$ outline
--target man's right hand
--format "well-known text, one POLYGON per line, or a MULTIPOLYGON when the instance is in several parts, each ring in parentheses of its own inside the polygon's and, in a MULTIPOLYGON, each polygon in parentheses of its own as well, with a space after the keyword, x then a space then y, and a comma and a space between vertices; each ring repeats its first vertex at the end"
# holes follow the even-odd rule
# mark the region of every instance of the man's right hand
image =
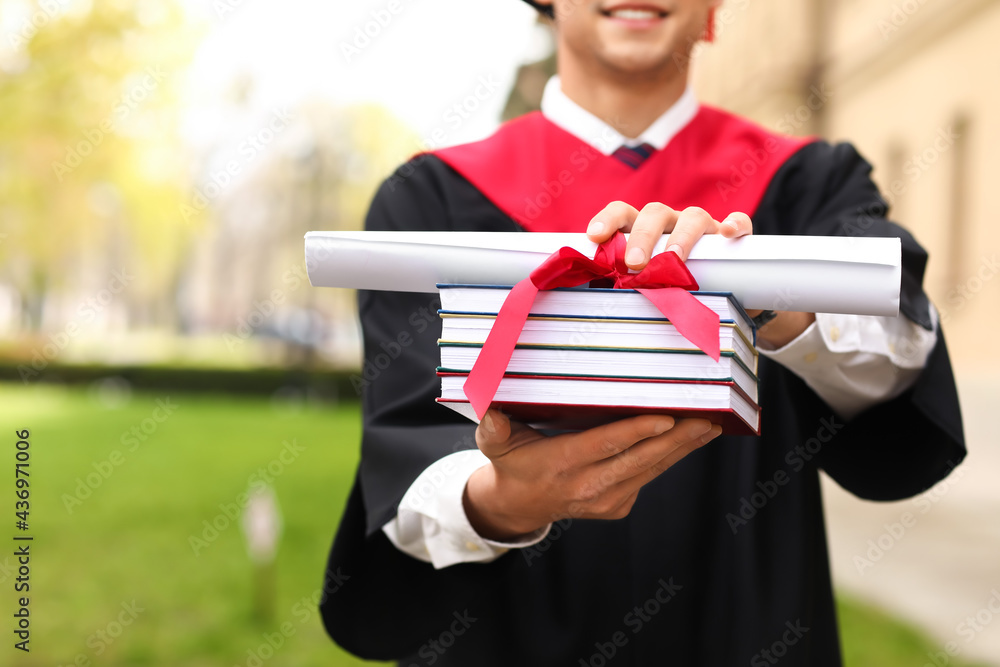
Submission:
POLYGON ((703 419, 676 420, 668 415, 645 415, 625 419, 581 432, 546 436, 491 409, 486 414, 476 431, 477 446, 492 462, 473 473, 466 486, 463 503, 471 525, 484 538, 503 541, 532 532, 562 518, 622 519, 630 512, 640 489, 687 455, 719 435, 722 428, 703 419))

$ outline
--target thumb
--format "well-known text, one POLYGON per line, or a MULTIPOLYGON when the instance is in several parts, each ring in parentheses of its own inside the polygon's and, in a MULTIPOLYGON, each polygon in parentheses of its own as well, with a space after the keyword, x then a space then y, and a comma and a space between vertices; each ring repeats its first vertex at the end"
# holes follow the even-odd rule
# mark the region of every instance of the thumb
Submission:
POLYGON ((476 443, 480 450, 489 458, 495 458, 505 453, 510 447, 511 424, 508 418, 499 410, 489 409, 484 416, 476 430, 476 443))

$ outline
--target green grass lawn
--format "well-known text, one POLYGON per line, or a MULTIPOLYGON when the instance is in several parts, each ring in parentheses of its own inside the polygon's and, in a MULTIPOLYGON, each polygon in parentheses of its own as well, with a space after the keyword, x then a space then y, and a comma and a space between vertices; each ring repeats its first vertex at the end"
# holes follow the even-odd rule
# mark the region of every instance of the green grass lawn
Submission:
MULTIPOLYGON (((366 664, 339 651, 326 636, 311 599, 321 582, 326 555, 356 469, 359 438, 357 407, 276 406, 266 399, 237 399, 196 395, 171 395, 168 400, 177 407, 161 424, 152 419, 160 396, 139 393, 117 408, 106 407, 88 390, 0 385, 0 433, 6 433, 7 471, 13 467, 14 429, 31 428, 31 456, 32 612, 34 620, 30 659, 15 655, 20 665, 147 665, 256 665, 251 655, 284 623, 290 623, 290 634, 264 665, 349 665, 366 664), (236 503, 258 469, 270 466, 284 526, 276 567, 276 602, 272 622, 255 621, 253 574, 241 528, 219 507, 236 503), (65 501, 76 493, 79 479, 97 481, 100 476, 94 465, 112 472, 78 504, 65 501), (206 538, 204 520, 222 528, 195 552, 190 537, 206 538), (120 440, 134 427, 151 429, 157 427, 144 441, 120 440), (304 449, 284 454, 286 465, 279 457, 287 442, 304 449), (122 612, 131 623, 118 633, 117 619, 122 612), (132 619, 125 608, 133 603, 143 610, 132 619)), ((8 510, 14 510, 9 471, 0 484, 8 510)), ((3 584, 4 619, 13 600, 9 582, 3 584)))
MULTIPOLYGON (((0 655, 14 655, 14 665, 76 665, 335 666, 368 664, 343 653, 327 639, 311 599, 320 584, 326 555, 357 465, 359 426, 357 405, 314 405, 198 395, 158 395, 138 393, 121 402, 101 400, 94 390, 0 384, 0 431, 4 439, 3 508, 13 513, 14 430, 31 428, 31 575, 32 652, 26 655, 5 646, 0 655), (254 615, 254 577, 241 528, 225 515, 269 465, 284 527, 275 570, 274 618, 264 622, 254 615), (286 631, 275 651, 266 646, 268 635, 276 645, 283 623, 286 631), (168 417, 156 401, 175 406, 168 417), (131 437, 135 426, 145 439, 131 437)), ((911 629, 848 599, 839 602, 847 662, 852 667, 921 666, 938 646, 911 629)), ((0 556, 0 598, 5 636, 9 638, 13 608, 11 557, 0 556)))

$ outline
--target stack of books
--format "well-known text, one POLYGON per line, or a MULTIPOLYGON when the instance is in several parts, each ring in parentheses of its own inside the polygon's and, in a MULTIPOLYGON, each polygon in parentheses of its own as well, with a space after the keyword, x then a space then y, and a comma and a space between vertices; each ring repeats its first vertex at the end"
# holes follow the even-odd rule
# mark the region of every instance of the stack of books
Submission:
MULTIPOLYGON (((726 434, 760 434, 760 420, 755 332, 750 318, 730 293, 696 292, 691 293, 720 317, 720 360, 715 361, 684 338, 653 304, 640 294, 630 290, 575 288, 539 292, 492 403, 516 420, 547 430, 580 430, 632 415, 660 413, 679 417, 702 417, 722 426, 726 434)), ((438 402, 476 421, 476 414, 462 389, 511 287, 488 285, 440 285, 442 330, 440 341, 441 363, 438 372, 443 387, 438 402)))

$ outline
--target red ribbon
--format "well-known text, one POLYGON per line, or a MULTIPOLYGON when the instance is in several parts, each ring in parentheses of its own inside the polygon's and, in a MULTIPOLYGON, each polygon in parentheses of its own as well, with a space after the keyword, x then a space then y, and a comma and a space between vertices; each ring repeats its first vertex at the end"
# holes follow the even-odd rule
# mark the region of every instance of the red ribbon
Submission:
POLYGON ((464 391, 478 417, 482 419, 490 405, 501 381, 538 291, 562 287, 573 287, 597 279, 610 279, 615 289, 634 289, 642 294, 666 317, 686 339, 716 361, 720 359, 719 316, 687 291, 698 289, 698 284, 675 252, 664 252, 654 256, 640 273, 630 274, 624 260, 626 242, 623 233, 618 233, 600 245, 593 261, 570 247, 562 247, 551 255, 525 279, 514 286, 502 305, 494 324, 464 385, 464 391))

